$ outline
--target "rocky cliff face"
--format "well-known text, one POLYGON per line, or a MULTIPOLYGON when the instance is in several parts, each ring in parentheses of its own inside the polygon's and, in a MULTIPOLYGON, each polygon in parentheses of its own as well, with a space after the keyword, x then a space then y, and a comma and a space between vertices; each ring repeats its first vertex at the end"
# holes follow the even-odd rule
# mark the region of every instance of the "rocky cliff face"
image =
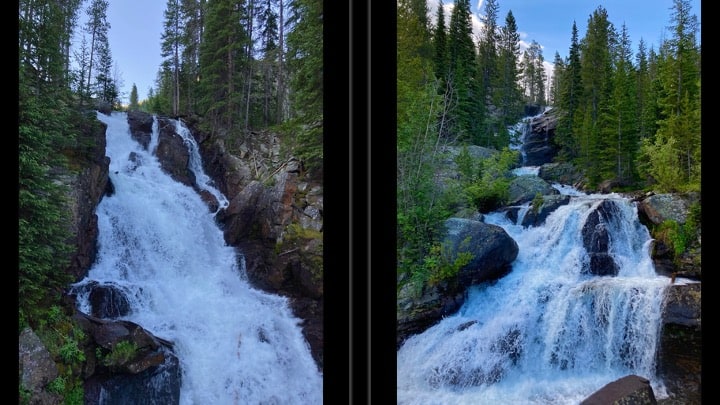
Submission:
POLYGON ((223 229, 226 242, 240 251, 244 259, 248 278, 257 287, 269 292, 289 297, 291 306, 296 316, 302 320, 303 332, 310 346, 313 357, 321 369, 323 364, 323 220, 323 194, 322 179, 307 176, 300 161, 291 156, 282 155, 278 135, 267 132, 250 132, 240 141, 230 142, 222 136, 210 136, 197 129, 191 119, 187 124, 199 145, 205 170, 230 202, 228 208, 217 214, 217 220, 223 229))

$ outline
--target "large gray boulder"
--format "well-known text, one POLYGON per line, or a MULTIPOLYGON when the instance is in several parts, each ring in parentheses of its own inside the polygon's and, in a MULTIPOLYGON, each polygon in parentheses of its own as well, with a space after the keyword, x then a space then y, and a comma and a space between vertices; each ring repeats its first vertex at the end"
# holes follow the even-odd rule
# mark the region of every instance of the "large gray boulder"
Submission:
POLYGON ((511 181, 508 192, 509 194, 507 205, 519 205, 533 200, 538 194, 543 195, 554 195, 559 194, 559 191, 551 186, 548 182, 537 176, 531 175, 521 175, 523 176, 518 176, 511 181))
POLYGON ((667 220, 672 220, 684 225, 691 205, 700 201, 700 197, 698 193, 676 194, 664 193, 666 194, 654 194, 642 199, 638 204, 638 213, 642 219, 647 219, 653 224, 658 225, 667 220))
POLYGON ((447 231, 443 244, 451 259, 458 257, 462 253, 469 253, 472 257, 469 263, 460 268, 457 277, 460 284, 466 287, 486 281, 497 279, 508 272, 519 251, 518 245, 501 227, 473 220, 460 218, 450 218, 444 223, 447 231))
POLYGON ((465 218, 450 218, 445 223, 447 232, 443 244, 448 260, 453 261, 464 253, 470 253, 471 261, 459 269, 458 273, 435 284, 427 284, 419 286, 411 282, 405 283, 398 292, 397 303, 397 325, 396 342, 398 347, 411 335, 419 333, 436 323, 444 317, 457 311, 464 302, 467 287, 484 282, 496 280, 509 272, 519 250, 518 245, 501 227, 465 218))

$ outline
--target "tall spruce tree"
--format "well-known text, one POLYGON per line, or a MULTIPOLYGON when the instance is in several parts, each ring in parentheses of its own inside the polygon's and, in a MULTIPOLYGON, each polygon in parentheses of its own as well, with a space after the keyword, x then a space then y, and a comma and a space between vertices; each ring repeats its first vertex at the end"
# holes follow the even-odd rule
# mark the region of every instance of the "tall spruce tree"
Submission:
POLYGON ((505 19, 505 25, 499 30, 498 45, 498 82, 494 96, 494 103, 497 107, 500 120, 500 127, 504 128, 517 122, 521 117, 523 113, 522 98, 522 91, 519 85, 520 72, 519 68, 520 46, 520 37, 514 16, 510 10, 505 19))
POLYGON ((559 154, 559 159, 567 161, 574 161, 580 154, 579 138, 576 134, 576 128, 579 128, 580 115, 578 111, 582 97, 583 87, 581 71, 580 50, 579 36, 576 22, 573 22, 571 33, 571 41, 567 61, 560 77, 560 87, 558 93, 559 98, 557 105, 560 110, 560 114, 556 131, 556 141, 561 147, 559 154))
MULTIPOLYGON (((447 72, 447 32, 444 8, 442 0, 438 0, 435 28, 433 32, 434 58, 434 69, 436 77, 444 83, 447 72)), ((439 85, 441 91, 444 91, 444 85, 439 85)))
POLYGON ((129 101, 128 110, 138 110, 139 108, 139 104, 138 93, 137 88, 135 83, 133 83, 131 90, 130 96, 129 97, 129 101))
POLYGON ((451 14, 448 35, 448 70, 446 81, 450 90, 453 108, 449 113, 450 117, 449 130, 458 139, 465 142, 478 142, 480 136, 477 123, 483 118, 478 113, 478 105, 482 105, 479 98, 477 54, 472 35, 472 25, 469 0, 457 0, 451 14))
POLYGON ((549 91, 549 105, 557 106, 560 99, 560 85, 562 76, 565 69, 565 61, 561 58, 560 53, 556 51, 554 56, 553 65, 553 72, 552 79, 549 91))
MULTIPOLYGON (((93 79, 94 69, 97 69, 98 61, 100 54, 108 55, 109 49, 109 44, 107 35, 110 28, 110 24, 107 20, 107 10, 110 3, 106 0, 92 0, 86 11, 87 19, 84 29, 85 33, 89 36, 89 41, 88 45, 89 51, 87 71, 87 77, 83 80, 81 100, 87 99, 93 96, 93 79)), ((107 59, 105 62, 105 68, 107 68, 107 59)))
POLYGON ((182 52, 181 8, 180 0, 167 0, 166 7, 164 13, 163 31, 161 35, 161 56, 171 74, 171 98, 171 112, 173 116, 178 116, 180 112, 180 56, 182 52))
POLYGON ((476 103, 474 110, 474 122, 482 123, 482 125, 473 125, 474 142, 480 145, 499 148, 507 144, 507 139, 502 122, 502 118, 496 111, 494 95, 499 80, 498 73, 499 60, 498 53, 499 30, 497 21, 498 17, 499 5, 496 0, 488 0, 483 3, 484 13, 481 18, 483 25, 477 47, 478 51, 477 61, 478 77, 472 82, 477 82, 476 103))

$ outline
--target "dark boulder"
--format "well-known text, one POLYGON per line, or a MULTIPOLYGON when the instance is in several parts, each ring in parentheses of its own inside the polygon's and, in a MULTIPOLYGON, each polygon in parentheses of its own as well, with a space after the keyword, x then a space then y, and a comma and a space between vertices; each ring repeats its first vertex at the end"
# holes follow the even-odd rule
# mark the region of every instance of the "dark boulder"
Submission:
POLYGON ((581 405, 609 405, 613 404, 622 405, 656 405, 657 401, 649 381, 645 378, 635 375, 628 375, 606 385, 581 402, 581 405))
POLYGON ((587 273, 602 276, 609 275, 614 276, 618 274, 619 268, 617 264, 609 254, 609 246, 610 242, 608 226, 616 209, 614 203, 609 200, 603 200, 588 216, 582 230, 582 235, 583 243, 589 257, 588 267, 582 270, 587 273))

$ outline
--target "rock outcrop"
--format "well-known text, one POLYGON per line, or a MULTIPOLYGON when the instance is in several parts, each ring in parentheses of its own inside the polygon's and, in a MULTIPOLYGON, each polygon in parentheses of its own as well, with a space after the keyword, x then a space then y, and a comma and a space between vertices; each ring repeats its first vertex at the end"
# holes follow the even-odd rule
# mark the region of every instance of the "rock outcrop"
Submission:
POLYGON ((552 162, 559 150, 556 144, 554 143, 555 131, 557 124, 557 117, 552 109, 548 109, 543 114, 533 117, 528 124, 530 128, 523 141, 522 151, 523 153, 523 165, 528 166, 539 166, 543 164, 552 162))
POLYGON ((649 381, 645 378, 635 375, 628 375, 606 385, 581 402, 581 405, 607 405, 612 404, 653 405, 658 404, 649 381))
POLYGON ((447 232, 443 244, 446 248, 449 260, 453 261, 464 253, 469 253, 471 258, 469 262, 460 268, 457 274, 433 285, 418 286, 408 282, 398 291, 397 304, 397 326, 396 341, 398 348, 410 335, 419 333, 436 323, 444 317, 457 311, 464 302, 466 289, 472 285, 497 279, 508 273, 518 253, 518 245, 501 227, 464 218, 451 218, 446 221, 447 232))
POLYGON ((701 295, 701 282, 691 283, 675 284, 668 287, 663 316, 663 323, 658 352, 657 367, 658 376, 662 378, 669 393, 669 403, 698 404, 702 403, 701 387, 702 367, 701 295))
POLYGON ((49 352, 32 329, 28 327, 22 330, 19 336, 19 383, 26 392, 28 403, 35 404, 62 404, 62 398, 57 394, 46 391, 46 387, 59 376, 59 371, 54 360, 49 352))
POLYGON ((106 320, 90 316, 77 311, 74 316, 75 321, 89 338, 84 347, 86 360, 83 372, 85 380, 84 404, 116 404, 149 403, 178 404, 180 399, 181 371, 179 361, 173 352, 171 343, 152 334, 134 322, 106 320))

